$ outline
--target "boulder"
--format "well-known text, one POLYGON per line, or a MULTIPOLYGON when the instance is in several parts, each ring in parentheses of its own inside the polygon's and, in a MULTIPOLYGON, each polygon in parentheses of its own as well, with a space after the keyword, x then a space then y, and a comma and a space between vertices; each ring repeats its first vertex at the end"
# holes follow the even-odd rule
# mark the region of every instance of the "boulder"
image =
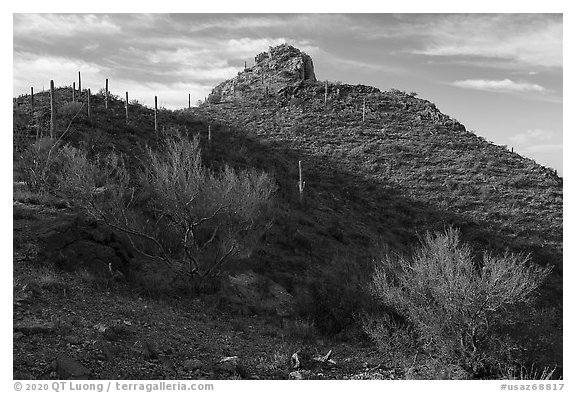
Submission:
POLYGON ((203 368, 203 362, 199 360, 195 359, 187 359, 183 364, 183 366, 184 370, 189 371, 193 371, 198 370, 203 368))
POLYGON ((109 278, 111 268, 115 271, 119 271, 125 274, 132 255, 131 247, 108 228, 95 222, 90 222, 77 218, 70 218, 48 226, 38 236, 39 250, 39 257, 53 262, 63 269, 69 271, 74 271, 82 268, 99 276, 109 278))
POLYGON ((70 379, 77 380, 84 380, 89 379, 91 375, 91 371, 89 370, 78 361, 72 358, 65 355, 59 355, 55 361, 55 365, 56 373, 59 379, 66 380, 70 379))
POLYGON ((51 322, 34 319, 29 319, 25 320, 14 322, 13 329, 14 333, 20 333, 25 335, 42 334, 51 334, 56 333, 58 327, 55 323, 51 322))
POLYGON ((214 366, 213 370, 215 374, 220 376, 224 375, 231 376, 233 375, 238 376, 243 379, 252 379, 246 369, 242 364, 237 356, 233 356, 229 357, 226 357, 218 361, 214 366))

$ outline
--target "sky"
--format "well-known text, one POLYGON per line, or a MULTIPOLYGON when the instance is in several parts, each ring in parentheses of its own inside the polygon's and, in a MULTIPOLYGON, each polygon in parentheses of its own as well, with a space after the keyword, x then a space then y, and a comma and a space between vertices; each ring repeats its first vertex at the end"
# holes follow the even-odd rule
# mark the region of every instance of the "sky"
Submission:
POLYGON ((72 85, 81 70, 83 87, 99 91, 108 77, 111 92, 122 97, 128 90, 130 98, 151 106, 156 94, 160 106, 172 109, 187 107, 189 93, 193 103, 205 98, 217 84, 234 76, 243 69, 245 61, 252 65, 256 55, 282 43, 291 44, 312 56, 317 79, 374 86, 382 90, 394 88, 411 92, 436 104, 442 112, 458 120, 470 130, 494 143, 508 146, 523 155, 563 173, 563 15, 559 14, 368 14, 13 14, 13 96, 48 88, 51 78, 57 86, 72 85))

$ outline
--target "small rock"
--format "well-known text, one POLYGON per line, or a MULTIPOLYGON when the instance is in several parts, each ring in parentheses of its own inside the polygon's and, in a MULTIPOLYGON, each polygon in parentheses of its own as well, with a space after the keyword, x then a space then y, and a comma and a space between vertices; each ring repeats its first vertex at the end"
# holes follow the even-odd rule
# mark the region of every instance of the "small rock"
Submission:
POLYGON ((292 371, 294 372, 290 372, 289 377, 293 379, 300 380, 302 379, 302 373, 299 371, 292 371))
POLYGON ((164 355, 159 355, 158 358, 163 367, 168 370, 175 370, 175 365, 173 361, 171 359, 164 355))
POLYGON ((300 368, 301 365, 300 362, 298 354, 298 352, 292 354, 291 359, 291 364, 292 368, 296 368, 294 369, 300 368))
POLYGON ((217 362, 214 367, 214 371, 219 374, 222 373, 239 375, 242 379, 251 379, 251 377, 243 366, 239 362, 238 356, 233 356, 229 357, 226 357, 217 362))
POLYGON ((54 323, 50 322, 41 321, 32 319, 33 320, 22 321, 15 323, 13 327, 14 332, 18 332, 22 333, 26 335, 39 334, 50 334, 55 332, 57 327, 54 323))
POLYGON ((109 341, 116 341, 120 339, 121 337, 127 333, 127 330, 125 326, 121 325, 113 325, 115 326, 110 326, 105 329, 103 333, 104 338, 108 340, 109 341))
POLYGON ((104 360, 109 361, 113 360, 113 359, 117 353, 117 351, 113 346, 112 344, 103 340, 100 340, 97 344, 102 353, 101 355, 104 360))
POLYGON ((237 370, 238 360, 238 356, 233 356, 231 357, 226 357, 222 359, 216 363, 214 369, 217 371, 233 372, 234 374, 237 370))
POLYGON ((198 369, 202 369, 203 365, 203 364, 200 360, 194 359, 188 359, 190 360, 186 360, 183 364, 183 368, 187 371, 194 371, 198 369))
POLYGON ((142 356, 143 356, 145 360, 156 359, 157 359, 159 354, 158 351, 155 346, 151 343, 145 340, 142 344, 143 349, 142 350, 142 356))
POLYGON ((65 380, 69 379, 80 380, 89 379, 91 374, 90 370, 89 370, 79 362, 72 358, 65 355, 61 355, 56 358, 55 364, 56 372, 59 379, 65 380))

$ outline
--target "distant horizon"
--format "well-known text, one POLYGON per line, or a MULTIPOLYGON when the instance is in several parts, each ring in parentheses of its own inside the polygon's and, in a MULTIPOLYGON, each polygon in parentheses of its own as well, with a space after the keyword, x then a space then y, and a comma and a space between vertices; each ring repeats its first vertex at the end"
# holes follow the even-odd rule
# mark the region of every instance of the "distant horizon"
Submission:
POLYGON ((39 91, 53 79, 56 86, 68 86, 77 81, 79 70, 82 74, 82 85, 97 92, 109 77, 111 93, 121 96, 128 90, 131 98, 149 107, 157 94, 159 105, 171 109, 186 108, 190 93, 192 106, 205 98, 216 85, 235 76, 247 64, 252 65, 256 55, 283 42, 295 46, 312 57, 318 80, 375 86, 381 90, 396 89, 418 93, 418 97, 431 101, 444 113, 458 120, 474 133, 498 145, 505 145, 522 155, 563 174, 562 85, 563 81, 562 40, 563 16, 559 14, 197 14, 14 14, 13 95, 30 94, 30 86, 39 91))

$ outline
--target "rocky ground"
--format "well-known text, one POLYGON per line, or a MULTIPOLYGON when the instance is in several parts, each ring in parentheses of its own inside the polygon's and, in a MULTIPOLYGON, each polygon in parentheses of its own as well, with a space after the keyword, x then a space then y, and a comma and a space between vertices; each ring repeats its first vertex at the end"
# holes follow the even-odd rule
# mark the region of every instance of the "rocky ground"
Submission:
POLYGON ((14 202, 14 248, 13 345, 14 361, 13 378, 18 379, 239 379, 393 379, 403 378, 404 370, 388 367, 374 347, 366 341, 353 339, 335 341, 320 337, 307 323, 270 316, 229 314, 218 309, 209 299, 143 296, 121 277, 96 278, 87 270, 67 271, 44 261, 41 240, 49 228, 57 227, 71 218, 72 214, 68 208, 14 202))

